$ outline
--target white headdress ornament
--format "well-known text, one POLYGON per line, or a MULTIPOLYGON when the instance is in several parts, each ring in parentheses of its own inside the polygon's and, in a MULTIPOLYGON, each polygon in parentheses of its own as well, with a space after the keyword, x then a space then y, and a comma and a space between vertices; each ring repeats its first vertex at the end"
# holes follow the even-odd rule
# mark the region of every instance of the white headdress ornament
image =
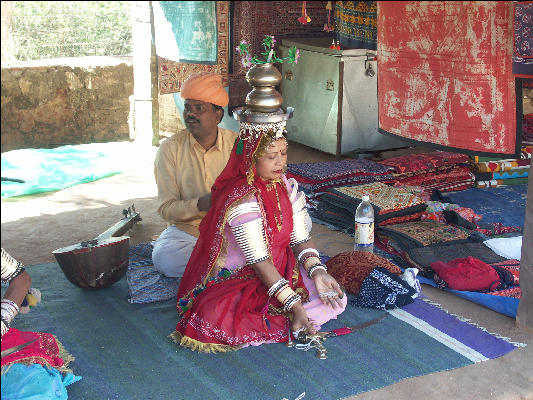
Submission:
POLYGON ((268 133, 276 139, 282 138, 286 130, 286 121, 282 121, 273 123, 255 123, 245 122, 241 121, 240 125, 239 138, 243 140, 248 140, 253 136, 256 138, 265 133, 268 133))

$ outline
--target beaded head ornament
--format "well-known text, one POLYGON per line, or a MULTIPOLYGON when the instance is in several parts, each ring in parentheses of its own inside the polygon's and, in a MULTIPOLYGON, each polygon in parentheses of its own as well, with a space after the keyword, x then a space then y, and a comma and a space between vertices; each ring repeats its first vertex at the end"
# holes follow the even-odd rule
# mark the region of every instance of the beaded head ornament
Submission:
POLYGON ((244 141, 257 141, 259 137, 259 142, 251 158, 251 163, 246 175, 249 185, 254 179, 254 173, 255 161, 266 153, 273 142, 279 139, 286 137, 286 121, 279 121, 281 122, 269 123, 260 123, 240 122, 240 128, 237 148, 236 153, 241 155, 244 145, 244 141))

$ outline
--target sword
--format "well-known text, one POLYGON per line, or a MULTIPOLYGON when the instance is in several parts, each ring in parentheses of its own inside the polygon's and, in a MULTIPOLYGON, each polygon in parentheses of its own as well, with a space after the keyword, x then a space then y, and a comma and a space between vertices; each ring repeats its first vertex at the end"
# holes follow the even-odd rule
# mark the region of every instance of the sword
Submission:
POLYGON ((375 324, 385 318, 389 314, 385 313, 378 317, 364 323, 359 324, 349 327, 335 329, 330 332, 319 332, 315 335, 321 337, 324 341, 326 338, 339 336, 351 333, 355 331, 363 329, 375 324))
POLYGON ((37 338, 30 341, 1 351, 1 358, 5 358, 4 357, 9 355, 22 349, 38 340, 38 338, 37 338))
MULTIPOLYGON (((317 351, 317 357, 321 359, 327 359, 327 351, 323 344, 327 338, 339 336, 351 333, 368 327, 377 323, 386 317, 389 313, 383 313, 382 315, 369 321, 349 327, 346 327, 335 329, 330 332, 319 332, 313 335, 308 335, 301 331, 296 338, 296 348, 306 351, 314 347, 317 351)), ((289 340, 286 347, 291 347, 294 345, 290 338, 290 332, 289 335, 289 340)))

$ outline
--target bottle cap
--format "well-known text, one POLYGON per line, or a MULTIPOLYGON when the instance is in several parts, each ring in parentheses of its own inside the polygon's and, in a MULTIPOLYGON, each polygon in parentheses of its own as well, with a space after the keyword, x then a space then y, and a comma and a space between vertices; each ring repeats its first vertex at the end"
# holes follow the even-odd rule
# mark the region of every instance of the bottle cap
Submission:
POLYGON ((362 197, 362 201, 369 201, 369 195, 363 195, 362 197))

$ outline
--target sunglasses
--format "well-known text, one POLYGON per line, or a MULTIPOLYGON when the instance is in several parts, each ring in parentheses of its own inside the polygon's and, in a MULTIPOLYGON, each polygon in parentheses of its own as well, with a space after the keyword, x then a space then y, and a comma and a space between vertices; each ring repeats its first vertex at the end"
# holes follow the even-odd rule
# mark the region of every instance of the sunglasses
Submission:
POLYGON ((191 112, 195 114, 201 114, 205 112, 208 109, 209 105, 203 104, 185 104, 184 107, 184 111, 185 113, 189 113, 191 112))

